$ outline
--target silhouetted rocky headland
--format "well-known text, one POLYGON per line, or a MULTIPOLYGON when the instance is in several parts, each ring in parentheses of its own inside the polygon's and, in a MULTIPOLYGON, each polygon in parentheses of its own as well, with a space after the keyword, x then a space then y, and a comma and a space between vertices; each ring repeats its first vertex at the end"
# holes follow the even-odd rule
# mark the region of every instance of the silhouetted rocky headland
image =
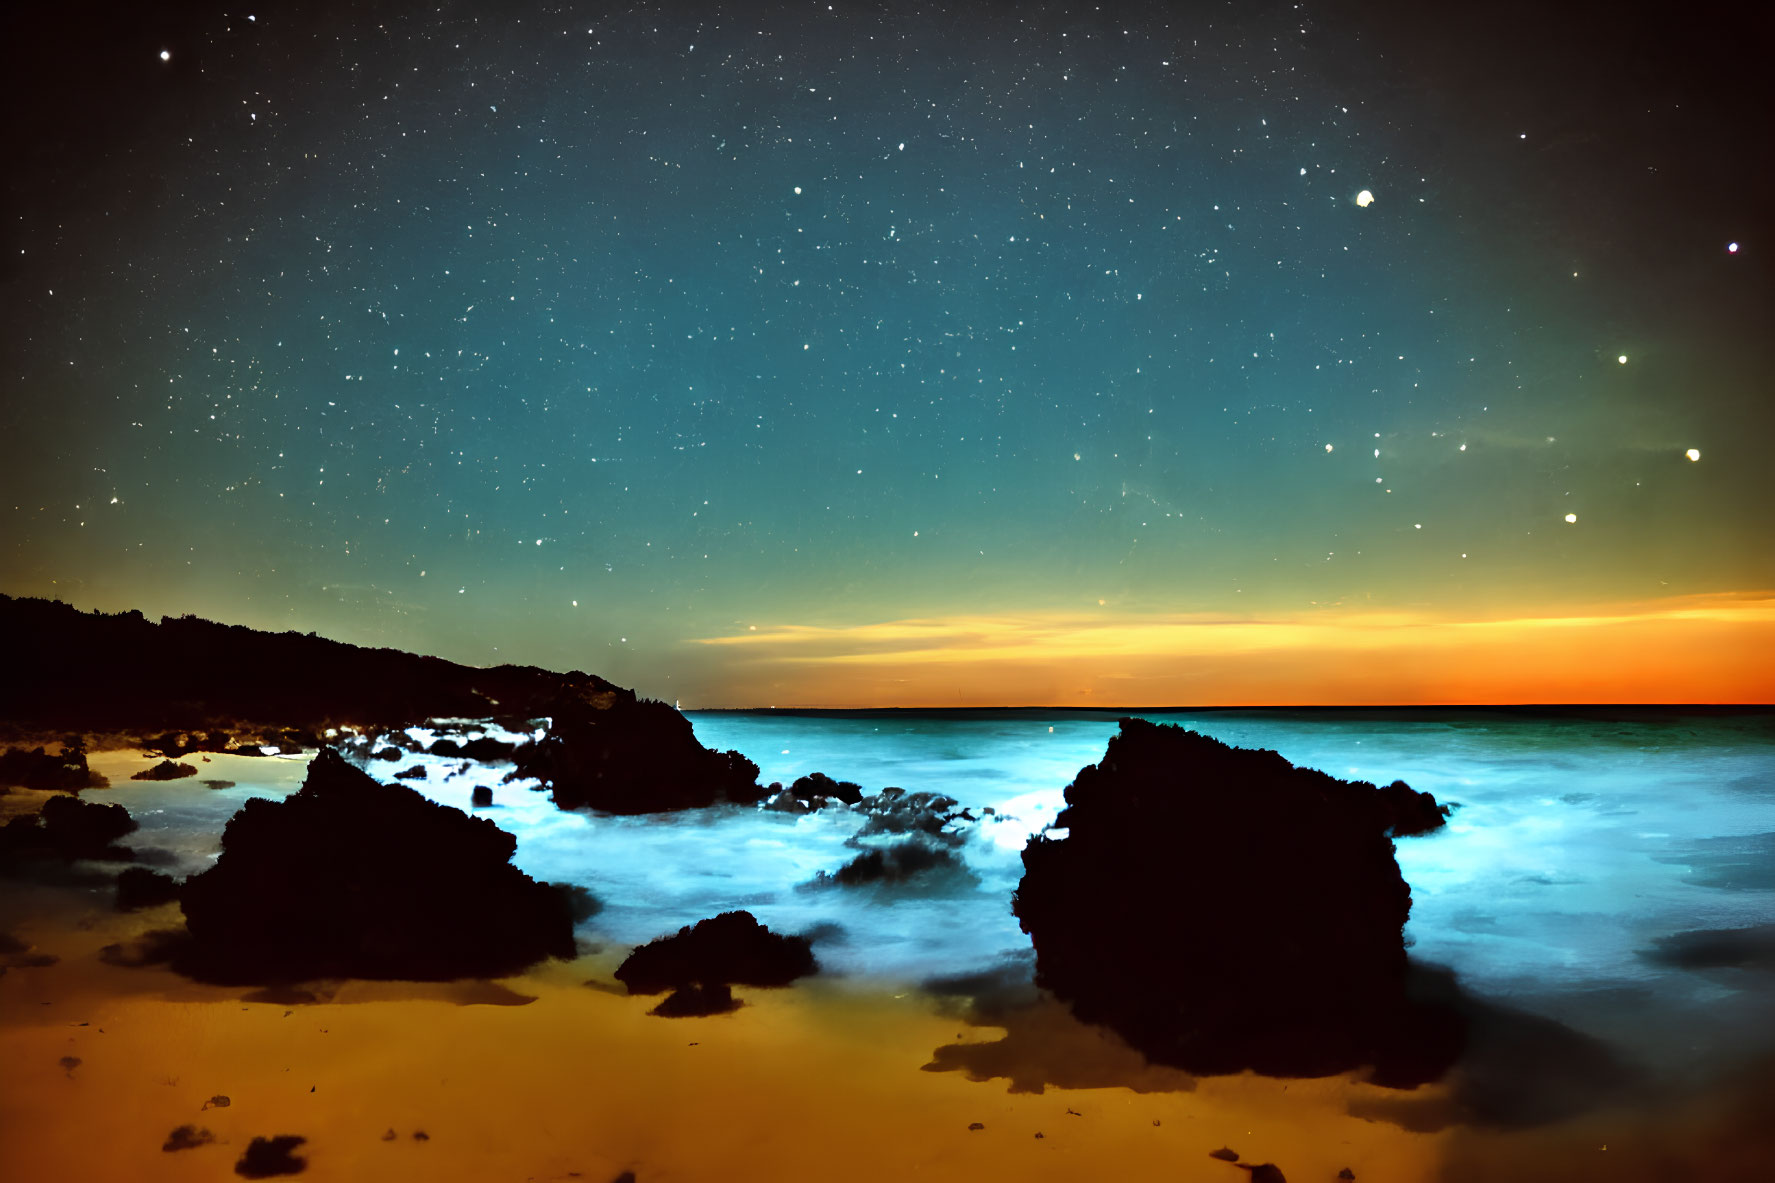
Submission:
POLYGON ((1151 1060, 1203 1075, 1251 1070, 1279 1076, 1319 1076, 1372 1064, 1378 1083, 1406 1086, 1438 1077, 1461 1049, 1461 1025, 1452 1008, 1409 998, 1403 932, 1412 897, 1396 863, 1389 831, 1434 828, 1443 817, 1433 800, 1399 785, 1385 792, 1292 766, 1276 752, 1238 749, 1177 727, 1124 718, 1102 761, 1079 771, 1054 826, 1069 831, 1064 839, 1037 837, 1028 844, 1014 908, 1037 951, 1037 982, 1070 1004, 1079 1019, 1108 1025, 1151 1060))
POLYGON ((666 1016, 719 1013, 736 1007, 728 987, 735 984, 767 987, 782 986, 818 970, 808 938, 773 933, 749 912, 737 910, 706 919, 635 949, 614 974, 632 994, 674 993, 654 1012, 666 1016))
POLYGON ((561 808, 588 808, 622 815, 705 807, 719 803, 754 804, 763 795, 756 764, 737 752, 713 752, 696 741, 690 721, 670 705, 637 698, 633 691, 607 685, 596 694, 555 703, 549 713, 553 723, 541 740, 520 745, 512 755, 516 767, 510 778, 534 777, 552 790, 553 799, 561 808))
POLYGON ((511 974, 547 957, 573 957, 572 900, 555 886, 535 881, 510 864, 516 840, 491 822, 430 801, 404 785, 381 785, 328 748, 313 759, 301 790, 281 802, 252 798, 228 823, 216 865, 186 882, 180 896, 191 941, 174 956, 174 968, 205 980, 236 984, 342 977, 431 980, 511 974))
POLYGON ((542 717, 558 700, 582 698, 617 688, 593 675, 512 665, 483 669, 390 649, 369 649, 296 632, 272 633, 186 616, 152 622, 136 611, 114 614, 82 612, 62 602, 0 595, 0 647, 8 661, 8 676, 0 681, 0 719, 16 725, 175 729, 153 741, 162 754, 172 758, 194 751, 240 751, 225 732, 245 724, 292 729, 312 748, 315 730, 340 723, 406 725, 442 717, 542 717), (151 678, 103 678, 92 673, 126 660, 151 678))
MULTIPOLYGON (((539 718, 554 720, 542 741, 517 745, 488 736, 436 740, 429 754, 517 763, 515 776, 543 780, 560 806, 633 814, 760 800, 757 766, 736 752, 713 753, 697 742, 690 724, 676 709, 589 674, 511 665, 483 669, 389 649, 369 649, 293 632, 274 634, 187 616, 150 622, 140 613, 83 613, 61 602, 0 596, 0 649, 9 659, 8 677, 0 680, 0 722, 23 728, 57 725, 135 729, 147 747, 171 759, 198 751, 258 755, 260 739, 292 753, 320 745, 323 728, 342 725, 377 729, 388 743, 365 756, 395 761, 418 746, 399 729, 441 718, 491 718, 524 732, 539 718), (151 679, 94 679, 90 671, 115 663, 120 654, 154 675, 151 679)), ((73 777, 26 754, 11 758, 21 775, 73 777)))

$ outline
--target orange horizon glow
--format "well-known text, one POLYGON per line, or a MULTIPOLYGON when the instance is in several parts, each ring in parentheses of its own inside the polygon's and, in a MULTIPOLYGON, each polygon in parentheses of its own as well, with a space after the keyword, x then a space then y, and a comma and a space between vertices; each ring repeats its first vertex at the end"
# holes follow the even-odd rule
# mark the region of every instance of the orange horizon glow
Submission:
POLYGON ((1440 706, 1546 704, 1747 704, 1775 702, 1775 592, 1694 595, 1637 604, 1599 606, 1577 614, 1490 619, 1454 619, 1422 613, 1329 609, 1292 617, 1195 614, 1106 618, 1078 612, 930 617, 840 626, 780 625, 696 641, 725 658, 726 701, 687 706, 870 707, 1045 706, 1440 706))

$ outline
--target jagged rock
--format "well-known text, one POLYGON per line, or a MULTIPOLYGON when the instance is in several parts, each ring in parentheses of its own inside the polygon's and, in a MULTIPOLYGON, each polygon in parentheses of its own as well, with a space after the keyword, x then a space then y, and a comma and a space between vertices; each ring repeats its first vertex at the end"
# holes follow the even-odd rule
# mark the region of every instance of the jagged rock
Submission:
POLYGON ((818 970, 808 938, 774 934, 747 911, 734 911, 706 919, 634 950, 614 974, 634 994, 651 994, 692 986, 728 985, 781 986, 818 970))
POLYGON ((132 774, 131 779, 145 781, 164 781, 194 776, 198 773, 195 766, 174 761, 170 759, 164 759, 159 764, 132 774))
POLYGON ((960 843, 965 838, 951 827, 956 820, 973 821, 971 815, 957 809, 958 801, 943 794, 921 791, 910 793, 899 787, 889 787, 861 802, 859 807, 868 817, 855 836, 860 839, 885 834, 909 834, 922 835, 953 844, 960 843))
POLYGON ((563 893, 526 875, 510 864, 516 840, 490 822, 428 800, 405 785, 381 785, 327 748, 310 765, 302 789, 282 802, 253 798, 228 822, 216 865, 186 882, 181 899, 192 944, 174 957, 173 967, 198 978, 227 983, 258 983, 336 977, 430 980, 510 974, 545 958, 574 956, 570 905, 563 893))
POLYGON ((427 779, 427 771, 423 765, 416 764, 394 774, 395 779, 408 780, 420 780, 427 779))
POLYGON ((545 737, 519 746, 513 754, 515 768, 510 778, 535 777, 551 789, 555 803, 563 808, 587 808, 623 815, 701 808, 723 802, 750 804, 762 797, 757 766, 738 752, 713 752, 697 742, 689 720, 667 704, 637 699, 631 691, 613 689, 586 699, 560 703, 545 737))
POLYGON ((471 806, 476 807, 489 807, 493 805, 493 792, 489 786, 477 785, 471 791, 471 806))
POLYGON ((1203 1074, 1251 1070, 1279 1076, 1317 1076, 1374 1064, 1378 1083, 1407 1086, 1440 1076, 1460 1049, 1462 1029, 1451 1008, 1408 999, 1403 930, 1411 902, 1387 833, 1396 822, 1373 787, 1293 767, 1276 752, 1236 749, 1181 728, 1125 718, 1100 763, 1080 770, 1056 823, 1069 837, 1032 839, 1023 853, 1025 870, 1013 907, 1037 952, 1037 981, 1070 1004, 1079 1019, 1108 1025, 1152 1061, 1203 1074))

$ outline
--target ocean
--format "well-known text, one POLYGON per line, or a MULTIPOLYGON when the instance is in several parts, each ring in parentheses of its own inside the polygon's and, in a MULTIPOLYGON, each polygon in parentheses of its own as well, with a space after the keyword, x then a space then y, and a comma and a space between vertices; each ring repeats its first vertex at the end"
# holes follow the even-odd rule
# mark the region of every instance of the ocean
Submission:
MULTIPOLYGON (((1140 716, 1190 728, 1236 746, 1277 750, 1292 763, 1382 785, 1398 778, 1454 807, 1446 829, 1395 843, 1414 900, 1406 935, 1415 959, 1452 969, 1469 989, 1616 1042, 1669 1071, 1752 1050, 1757 1038, 1737 1021, 1775 986, 1767 966, 1682 968, 1658 956, 1659 942, 1699 930, 1736 929, 1775 922, 1775 713, 1622 711, 1599 715, 1509 712, 1159 711, 1140 716)), ((717 912, 745 907, 777 931, 812 932, 827 973, 903 984, 1000 968, 1031 954, 1010 907, 1025 841, 1051 824, 1079 767, 1096 762, 1117 725, 1114 711, 958 710, 949 711, 689 712, 704 745, 740 751, 758 763, 765 783, 821 771, 874 793, 887 786, 946 794, 981 819, 957 849, 972 877, 938 876, 928 885, 846 888, 815 884, 857 854, 858 815, 840 806, 800 817, 732 807, 649 817, 598 816, 557 810, 543 793, 501 781, 507 767, 425 756, 370 767, 383 776, 419 762, 431 776, 409 783, 435 800, 468 810, 475 786, 492 786, 496 804, 478 811, 518 837, 517 864, 537 878, 585 885, 605 906, 584 928, 602 941, 636 945, 717 912)), ((300 782, 284 761, 268 761, 264 780, 206 792, 185 781, 122 788, 143 828, 131 841, 174 857, 174 871, 202 870, 229 815, 250 795, 284 795, 300 782)), ((469 724, 471 734, 515 735, 469 724)))

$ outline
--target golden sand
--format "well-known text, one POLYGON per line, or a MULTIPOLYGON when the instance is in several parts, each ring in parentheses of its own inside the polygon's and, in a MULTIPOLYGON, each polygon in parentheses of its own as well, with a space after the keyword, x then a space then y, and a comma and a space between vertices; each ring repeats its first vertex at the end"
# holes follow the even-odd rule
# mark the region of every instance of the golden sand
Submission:
POLYGON ((88 908, 55 924, 19 924, 14 932, 60 960, 0 977, 0 1179, 156 1180, 233 1179, 232 1165, 254 1136, 305 1136, 306 1179, 608 1180, 629 1169, 641 1180, 1067 1180, 1088 1179, 1243 1180, 1250 1176, 1206 1155, 1229 1144, 1252 1162, 1277 1161, 1292 1179, 1331 1179, 1347 1165, 1362 1179, 1418 1179, 1433 1173, 1438 1138, 1347 1116, 1351 1093, 1374 1091, 1346 1080, 1281 1082, 1247 1076, 1201 1080, 1139 1068, 1138 1058, 1093 1031, 1072 1039, 1080 1072, 1092 1057, 1152 1092, 1110 1087, 1011 1092, 1003 1078, 976 1082, 960 1071, 924 1071, 940 1046, 993 1044, 1006 1033, 946 1018, 932 997, 824 981, 785 990, 739 990, 747 1005, 729 1016, 667 1020, 646 1014, 656 1000, 615 993, 609 955, 592 955, 498 984, 341 983, 319 1002, 248 1001, 252 991, 195 985, 159 967, 129 968, 100 961, 101 947, 177 920, 176 905, 150 913, 124 917, 88 908), (188 1123, 210 1130, 215 1144, 162 1152, 168 1133, 188 1123))

